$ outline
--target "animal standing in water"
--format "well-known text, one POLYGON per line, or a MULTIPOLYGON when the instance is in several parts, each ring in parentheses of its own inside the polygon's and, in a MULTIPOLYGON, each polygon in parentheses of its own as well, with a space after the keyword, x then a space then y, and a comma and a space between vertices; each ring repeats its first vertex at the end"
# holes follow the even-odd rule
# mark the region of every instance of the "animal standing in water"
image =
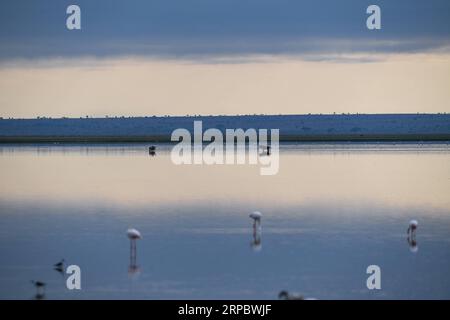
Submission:
POLYGON ((137 260, 136 243, 137 240, 142 239, 142 237, 139 231, 133 228, 131 228, 127 230, 127 236, 130 240, 130 263, 128 271, 130 275, 133 275, 139 272, 139 268, 137 264, 137 260))
POLYGON ((36 281, 32 280, 31 282, 33 283, 36 288, 36 293, 34 297, 37 300, 41 300, 45 298, 45 283, 40 281, 36 281))
POLYGON ((262 229, 261 226, 261 222, 262 214, 257 211, 253 211, 249 216, 253 221, 253 238, 251 243, 251 247, 252 247, 254 251, 261 251, 262 247, 261 240, 261 233, 262 229))
POLYGON ((61 261, 55 264, 54 265, 54 270, 60 273, 63 273, 64 271, 64 264, 65 260, 63 258, 61 261))
POLYGON ((256 252, 257 252, 261 251, 262 247, 261 236, 262 230, 260 226, 258 228, 255 223, 254 225, 253 223, 253 236, 251 244, 252 249, 256 252))
POLYGON ((417 229, 418 225, 418 221, 416 220, 412 220, 409 222, 409 226, 407 230, 408 235, 415 233, 417 229))
POLYGON ((418 225, 418 221, 416 220, 412 220, 409 222, 409 226, 407 230, 407 241, 409 245, 410 249, 411 252, 415 253, 419 250, 418 249, 416 238, 416 232, 418 225))
POLYGON ((290 293, 287 291, 284 290, 279 293, 278 298, 281 300, 317 300, 314 298, 306 298, 303 296, 299 294, 295 293, 290 293))
POLYGON ((291 294, 288 292, 284 290, 279 293, 278 298, 281 300, 304 300, 304 297, 302 295, 296 294, 291 294))
POLYGON ((254 226, 258 225, 259 227, 261 223, 262 214, 258 211, 256 211, 252 212, 249 216, 250 218, 254 220, 254 226))
POLYGON ((262 150, 262 152, 260 152, 260 155, 265 155, 270 156, 271 154, 271 146, 260 146, 262 150))

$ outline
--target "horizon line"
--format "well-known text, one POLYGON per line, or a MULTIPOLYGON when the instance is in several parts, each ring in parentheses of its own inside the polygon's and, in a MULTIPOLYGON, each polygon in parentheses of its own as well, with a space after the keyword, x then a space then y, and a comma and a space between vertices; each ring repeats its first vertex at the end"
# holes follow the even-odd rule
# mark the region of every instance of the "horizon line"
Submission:
POLYGON ((296 114, 292 113, 278 114, 233 114, 205 115, 201 114, 189 115, 121 115, 107 116, 109 115, 101 116, 92 116, 88 115, 75 117, 63 116, 48 116, 26 117, 8 117, 0 116, 0 120, 64 120, 109 119, 157 118, 190 118, 213 117, 265 117, 298 116, 350 116, 367 115, 371 116, 388 115, 450 115, 450 112, 425 112, 383 113, 344 113, 310 113, 296 114))

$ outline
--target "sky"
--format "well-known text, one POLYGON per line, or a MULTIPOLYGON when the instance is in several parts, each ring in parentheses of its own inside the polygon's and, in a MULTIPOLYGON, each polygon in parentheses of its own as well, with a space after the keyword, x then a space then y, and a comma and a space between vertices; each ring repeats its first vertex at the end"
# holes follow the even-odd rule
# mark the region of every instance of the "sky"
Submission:
POLYGON ((211 114, 288 114, 348 112, 355 113, 389 113, 450 112, 450 2, 446 0, 399 0, 395 1, 335 0, 174 0, 94 1, 4 0, 0 6, 0 117, 17 117, 30 118, 40 116, 117 116, 211 114), (81 30, 67 30, 66 25, 66 7, 75 3, 81 7, 81 30), (366 9, 371 3, 381 7, 381 30, 368 30, 366 26, 366 9))

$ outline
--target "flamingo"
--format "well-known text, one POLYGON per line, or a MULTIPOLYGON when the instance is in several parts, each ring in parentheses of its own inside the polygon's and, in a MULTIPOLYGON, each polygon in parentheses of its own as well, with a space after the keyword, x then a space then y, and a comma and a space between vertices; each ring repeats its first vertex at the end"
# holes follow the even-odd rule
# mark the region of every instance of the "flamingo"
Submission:
POLYGON ((129 228, 127 231, 127 237, 132 241, 134 241, 142 238, 141 233, 137 230, 133 228, 129 228))
POLYGON ((251 243, 251 247, 256 251, 260 251, 262 247, 261 242, 261 221, 262 215, 259 211, 255 211, 251 213, 250 213, 249 217, 254 220, 253 225, 253 239, 251 243))
POLYGON ((255 211, 253 212, 248 216, 253 219, 255 223, 255 225, 257 221, 259 225, 260 224, 262 216, 262 215, 259 211, 255 211))
POLYGON ((294 293, 295 294, 291 294, 287 291, 284 290, 280 292, 278 296, 280 300, 304 300, 304 297, 301 295, 294 293))
POLYGON ((127 230, 127 236, 130 240, 130 260, 129 273, 132 275, 139 272, 139 268, 136 261, 137 260, 136 245, 136 240, 142 239, 141 233, 137 230, 133 228, 131 228, 127 230))
POLYGON ((416 220, 412 220, 409 222, 409 226, 406 233, 411 234, 415 232, 418 226, 418 221, 416 220))
POLYGON ((280 292, 278 297, 279 297, 280 300, 317 300, 314 298, 306 298, 301 295, 296 293, 292 293, 292 294, 287 291, 284 290, 280 292))
POLYGON ((63 259, 61 259, 61 261, 55 264, 54 265, 55 268, 63 268, 65 260, 63 259))
POLYGON ((419 250, 418 249, 416 238, 416 232, 418 225, 418 221, 416 220, 412 220, 409 222, 409 226, 407 230, 407 241, 409 245, 410 249, 411 252, 415 253, 419 250))

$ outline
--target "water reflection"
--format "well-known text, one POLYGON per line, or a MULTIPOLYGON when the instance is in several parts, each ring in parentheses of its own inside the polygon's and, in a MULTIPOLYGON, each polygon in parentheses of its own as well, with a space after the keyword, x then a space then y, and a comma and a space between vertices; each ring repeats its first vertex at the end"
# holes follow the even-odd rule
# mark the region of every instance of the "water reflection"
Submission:
POLYGON ((409 245, 410 250, 412 253, 416 253, 418 251, 418 247, 417 242, 414 234, 412 237, 408 235, 407 240, 407 241, 409 245))
POLYGON ((252 249, 257 252, 261 251, 262 249, 261 236, 262 232, 262 228, 259 224, 258 227, 255 222, 253 225, 253 238, 251 244, 252 249))
POLYGON ((33 296, 33 300, 44 300, 45 298, 45 293, 37 293, 33 296))
POLYGON ((158 156, 149 161, 148 146, 140 145, 72 146, 22 147, 0 146, 0 169, 2 183, 0 187, 0 201, 13 200, 22 201, 26 199, 53 202, 57 201, 72 202, 109 201, 112 205, 135 204, 153 206, 176 202, 190 202, 200 199, 219 201, 226 199, 230 202, 252 203, 259 208, 275 202, 282 206, 300 205, 306 201, 347 201, 362 203, 373 201, 399 206, 421 206, 425 204, 440 208, 450 208, 448 164, 450 159, 450 148, 446 145, 428 145, 418 149, 411 146, 399 145, 400 150, 396 150, 392 145, 357 145, 352 144, 337 146, 309 145, 280 145, 280 172, 274 176, 259 176, 259 166, 245 165, 203 165, 173 165, 170 156, 170 146, 162 145, 157 147, 158 156))
MULTIPOLYGON (((448 167, 450 152, 438 145, 418 147, 399 145, 360 147, 351 144, 341 147, 306 145, 281 147, 280 173, 272 177, 261 177, 256 166, 174 166, 170 160, 170 148, 157 144, 158 156, 149 160, 148 145, 39 147, 0 147, 0 258, 0 298, 28 299, 30 295, 30 279, 44 280, 52 299, 92 298, 97 299, 152 298, 181 299, 273 299, 285 288, 288 298, 296 297, 295 288, 301 288, 301 292, 322 299, 373 299, 450 298, 450 279, 446 276, 450 263, 450 205, 448 194, 450 183, 448 167), (82 267, 84 288, 68 291, 52 267, 62 252, 66 260, 82 267), (405 223, 412 217, 421 222, 420 237, 422 255, 411 255, 405 247, 405 223), (383 290, 376 292, 366 289, 366 267, 378 263, 383 269, 383 290), (122 232, 129 225, 137 226, 146 233, 145 250, 140 251, 137 259, 138 232, 127 232, 129 245, 122 232), (140 273, 139 264, 147 270, 133 281, 129 280, 140 273), (264 222, 264 250, 262 250, 262 218, 264 222), (256 208, 262 212, 249 214, 256 208), (260 251, 250 255, 249 250, 260 251)), ((407 236, 408 246, 417 251, 416 230, 410 229, 407 236)), ((45 297, 45 289, 36 287, 38 297, 45 297)))

